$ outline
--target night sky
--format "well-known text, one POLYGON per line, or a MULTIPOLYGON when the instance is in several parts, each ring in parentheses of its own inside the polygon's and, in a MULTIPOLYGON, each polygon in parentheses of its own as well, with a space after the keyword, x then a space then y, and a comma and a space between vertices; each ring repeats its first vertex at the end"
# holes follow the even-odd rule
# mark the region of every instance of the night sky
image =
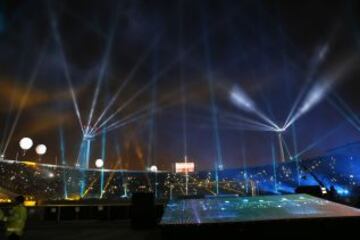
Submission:
POLYGON ((63 136, 63 151, 67 164, 74 165, 77 159, 82 138, 81 128, 74 109, 69 82, 73 87, 83 124, 85 128, 98 85, 99 92, 94 112, 93 124, 107 106, 109 110, 103 120, 112 115, 118 108, 123 108, 106 125, 140 112, 142 117, 121 127, 96 136, 92 143, 91 161, 104 155, 106 168, 144 169, 146 165, 157 164, 162 169, 170 169, 172 163, 184 160, 184 118, 186 122, 187 156, 200 170, 213 168, 216 156, 209 78, 213 83, 213 99, 218 112, 219 136, 224 167, 227 168, 268 164, 272 162, 272 145, 275 145, 275 157, 279 156, 276 132, 246 130, 229 124, 227 116, 231 114, 259 120, 255 115, 236 107, 229 99, 231 88, 238 86, 246 92, 261 110, 277 124, 283 125, 297 97, 305 85, 323 81, 331 82, 331 88, 318 104, 300 118, 283 135, 291 155, 320 140, 300 157, 307 158, 324 154, 328 149, 360 140, 360 124, 356 118, 360 110, 359 78, 360 28, 359 4, 355 1, 198 1, 191 0, 119 1, 51 1, 1 0, 0 8, 0 152, 6 147, 6 158, 14 159, 18 151, 20 160, 37 160, 32 148, 24 157, 17 143, 24 136, 32 137, 35 145, 42 143, 48 145, 48 151, 41 161, 48 163, 61 162, 61 136, 63 136), (338 110, 354 112, 350 120, 338 110), (123 89, 111 106, 109 104, 119 88, 123 89), (318 65, 315 60, 326 50, 318 65), (106 152, 100 150, 105 138, 106 152), (337 110, 332 103, 341 103, 337 110))

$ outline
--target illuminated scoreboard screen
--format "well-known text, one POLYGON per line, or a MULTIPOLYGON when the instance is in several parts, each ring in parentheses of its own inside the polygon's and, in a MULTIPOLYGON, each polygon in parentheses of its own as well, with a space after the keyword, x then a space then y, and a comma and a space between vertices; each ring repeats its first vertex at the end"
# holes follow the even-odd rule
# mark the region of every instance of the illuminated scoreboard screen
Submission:
POLYGON ((249 197, 221 198, 190 199, 172 201, 168 203, 161 221, 161 225, 191 224, 237 222, 263 221, 270 220, 293 219, 315 218, 338 217, 351 217, 360 216, 360 210, 314 197, 304 194, 298 194, 294 195, 269 196, 249 197))
POLYGON ((181 162, 179 163, 175 163, 175 169, 176 173, 191 173, 195 171, 195 163, 193 162, 181 162))

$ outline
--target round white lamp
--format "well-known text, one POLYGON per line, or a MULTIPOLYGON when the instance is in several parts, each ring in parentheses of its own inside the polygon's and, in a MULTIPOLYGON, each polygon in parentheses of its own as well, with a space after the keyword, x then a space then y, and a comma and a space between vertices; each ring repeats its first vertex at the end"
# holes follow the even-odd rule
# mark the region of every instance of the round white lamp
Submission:
POLYGON ((101 159, 97 159, 95 162, 95 166, 98 168, 102 168, 104 165, 104 161, 101 159))
POLYGON ((44 144, 41 144, 37 145, 35 150, 38 155, 40 155, 40 156, 45 154, 47 150, 47 148, 44 144))
POLYGON ((150 172, 157 172, 158 171, 158 167, 156 165, 152 165, 150 168, 150 172))
POLYGON ((30 149, 33 145, 33 143, 32 139, 28 138, 29 137, 26 137, 22 138, 19 142, 20 148, 25 151, 30 149))

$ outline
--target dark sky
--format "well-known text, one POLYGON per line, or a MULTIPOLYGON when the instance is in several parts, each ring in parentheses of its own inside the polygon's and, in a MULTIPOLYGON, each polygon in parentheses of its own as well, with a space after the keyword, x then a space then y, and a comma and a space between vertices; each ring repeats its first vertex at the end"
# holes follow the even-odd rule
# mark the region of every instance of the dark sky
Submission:
MULTIPOLYGON (((35 144, 44 143, 48 146, 48 151, 41 161, 52 163, 61 158, 61 137, 62 133, 66 161, 72 165, 76 162, 82 137, 80 126, 75 113, 69 86, 69 80, 73 86, 84 127, 87 121, 98 84, 99 90, 93 123, 108 105, 109 109, 104 120, 119 108, 124 107, 107 125, 144 109, 142 118, 114 130, 106 132, 106 167, 143 169, 146 164, 156 163, 163 169, 170 168, 171 164, 182 159, 184 154, 183 108, 185 102, 186 114, 188 156, 201 169, 212 168, 216 158, 209 78, 213 80, 214 100, 218 109, 219 131, 223 162, 226 168, 243 166, 244 162, 252 166, 271 163, 272 145, 279 157, 277 138, 274 132, 254 131, 230 128, 226 118, 228 113, 258 119, 253 114, 249 114, 234 106, 229 99, 229 93, 233 86, 241 87, 264 113, 279 125, 283 124, 303 86, 321 81, 330 81, 337 76, 328 94, 313 108, 295 122, 294 128, 290 128, 283 135, 292 156, 295 152, 294 138, 297 144, 297 153, 317 141, 323 140, 300 156, 305 158, 324 154, 327 149, 359 140, 359 132, 356 128, 360 123, 351 124, 329 101, 342 101, 350 108, 346 110, 344 104, 339 108, 348 113, 350 109, 358 116, 360 100, 358 92, 359 82, 360 21, 359 4, 355 1, 180 1, 136 1, 50 1, 2 0, 0 4, 0 136, 2 152, 6 148, 7 158, 14 158, 19 150, 18 141, 24 136, 32 137, 35 144), (326 56, 315 69, 315 60, 326 47, 326 56), (113 105, 109 105, 113 96, 123 86, 113 105), (309 74, 314 68, 315 73, 309 81, 309 74)), ((91 157, 92 161, 101 156, 102 134, 93 139, 91 157)), ((36 159, 31 149, 22 159, 36 159)))

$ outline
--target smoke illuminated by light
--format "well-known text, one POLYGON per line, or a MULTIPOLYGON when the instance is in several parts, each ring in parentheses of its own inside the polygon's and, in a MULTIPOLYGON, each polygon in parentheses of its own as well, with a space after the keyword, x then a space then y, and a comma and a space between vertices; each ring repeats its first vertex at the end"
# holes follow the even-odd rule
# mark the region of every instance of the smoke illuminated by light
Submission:
POLYGON ((255 111, 255 105, 253 101, 250 98, 243 90, 238 87, 233 87, 233 88, 230 93, 230 98, 231 100, 235 105, 243 110, 251 112, 255 111))

